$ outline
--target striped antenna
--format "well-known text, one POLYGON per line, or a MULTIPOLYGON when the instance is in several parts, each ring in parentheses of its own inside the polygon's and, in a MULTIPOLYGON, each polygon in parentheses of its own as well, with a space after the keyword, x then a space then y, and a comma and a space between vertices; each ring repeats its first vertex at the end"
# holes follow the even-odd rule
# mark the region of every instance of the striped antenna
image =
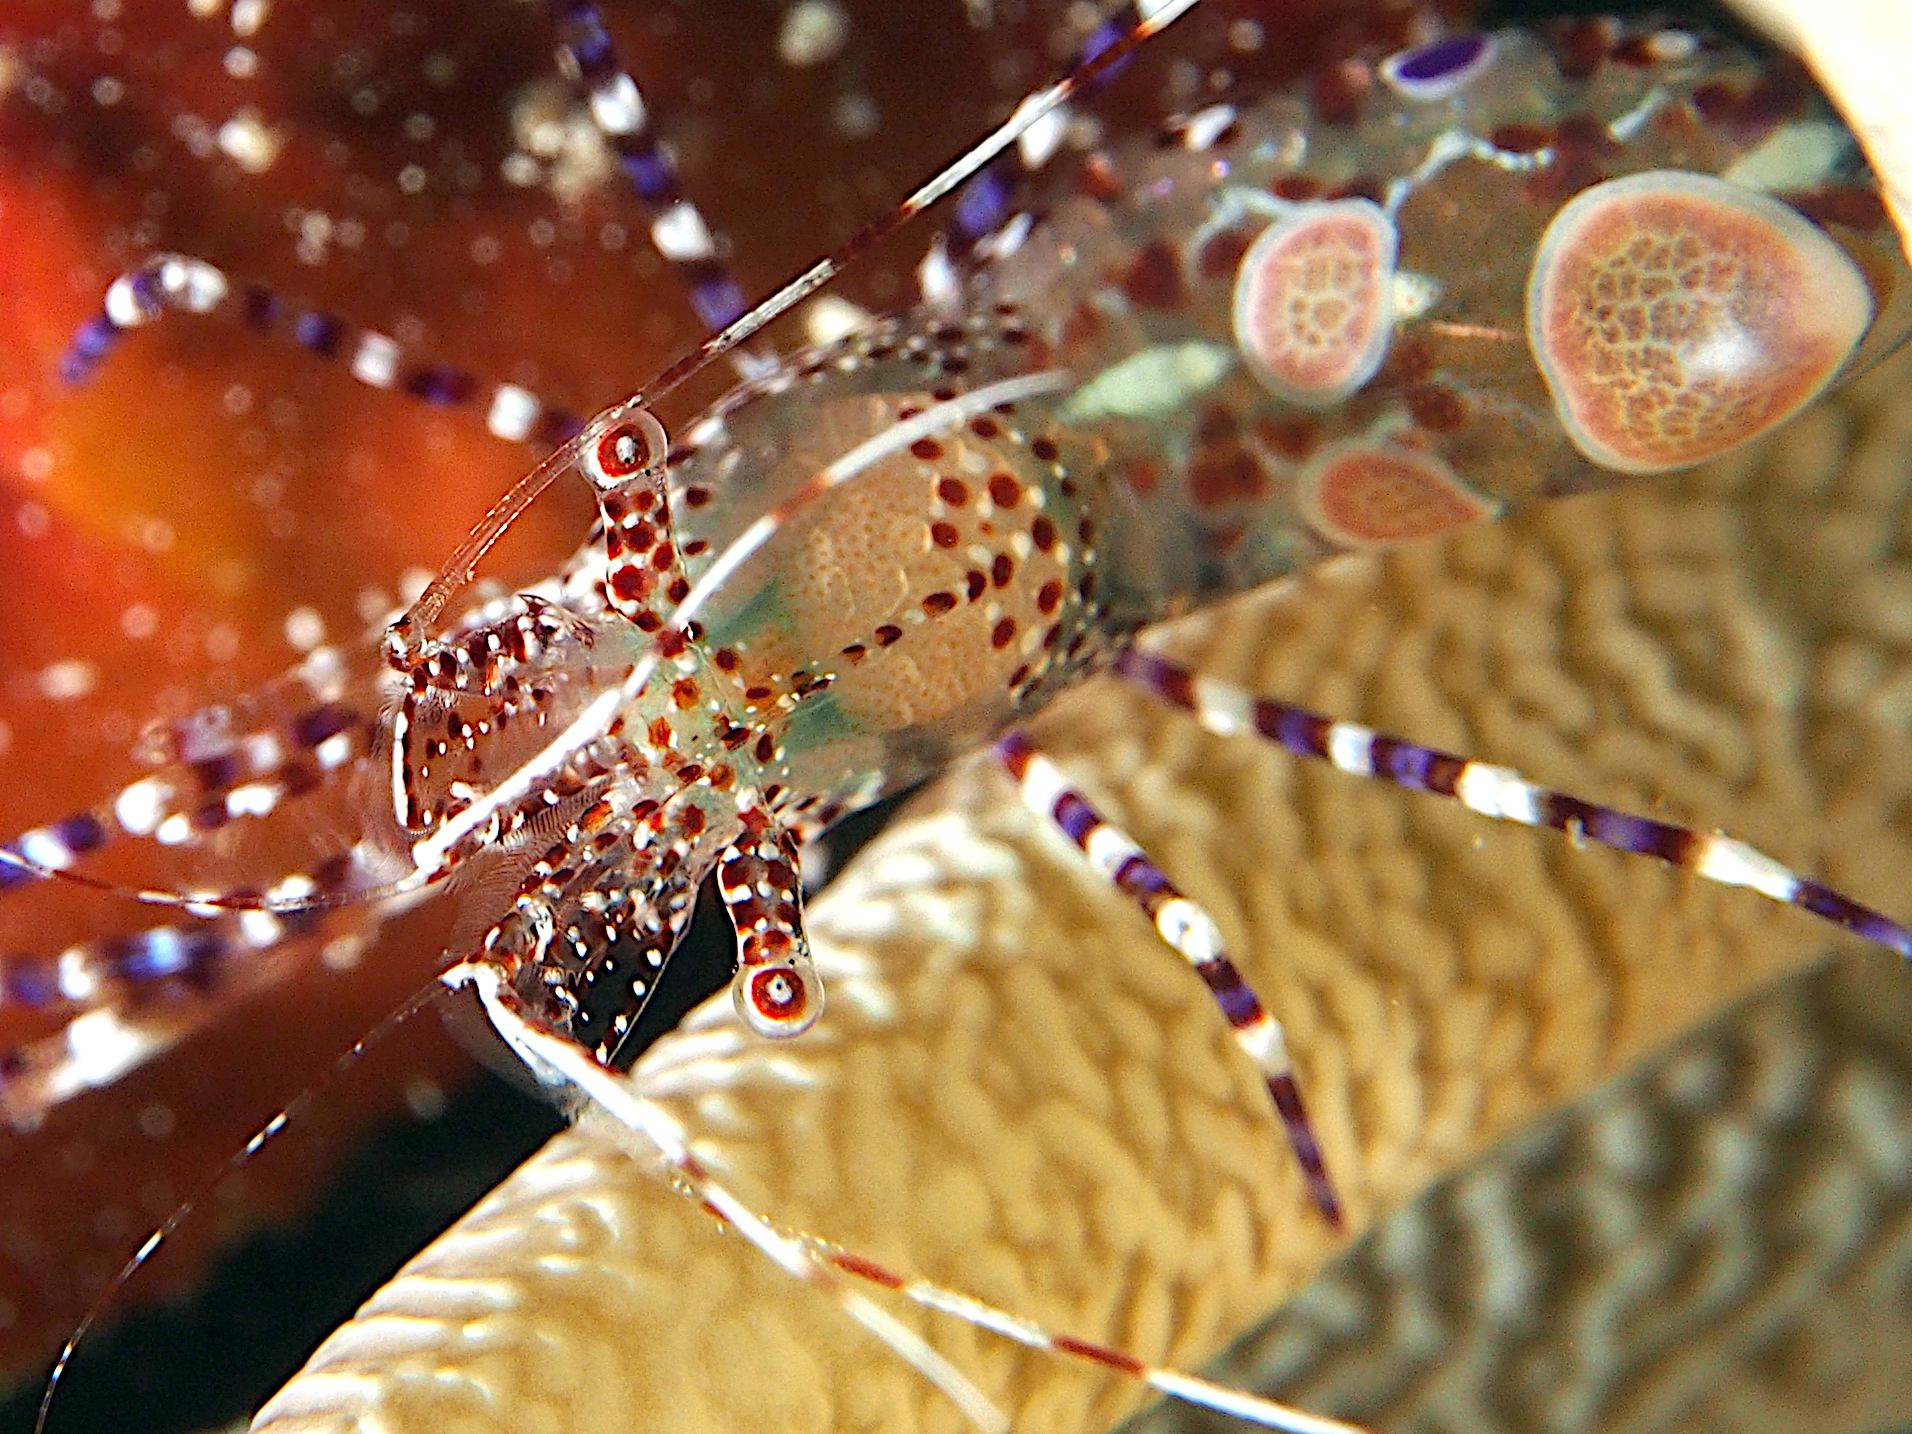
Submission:
POLYGON ((701 321, 711 330, 723 329, 741 317, 747 306, 744 290, 720 258, 720 243, 700 208, 683 193, 675 162, 659 140, 650 109, 634 79, 619 61, 597 5, 590 0, 551 0, 548 6, 558 28, 561 66, 580 90, 592 122, 616 156, 630 190, 648 217, 651 244, 677 275, 701 321))

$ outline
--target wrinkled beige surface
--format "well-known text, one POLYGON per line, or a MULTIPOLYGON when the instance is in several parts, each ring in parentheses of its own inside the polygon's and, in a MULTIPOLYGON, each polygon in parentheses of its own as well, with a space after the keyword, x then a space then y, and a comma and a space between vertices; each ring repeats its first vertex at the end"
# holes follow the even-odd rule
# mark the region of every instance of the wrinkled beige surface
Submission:
MULTIPOLYGON (((812 910, 833 1003, 820 1031, 791 1046, 747 1042, 719 1008, 641 1066, 739 1192, 787 1221, 1085 1335, 1191 1366, 1310 1275, 1335 1243, 1309 1211, 1260 1093, 1199 982, 1018 805, 998 772, 972 764, 896 825, 812 910)), ((1901 916, 1912 862, 1912 566, 1905 512, 1912 471, 1912 369, 1900 361, 1864 384, 1865 406, 1824 407, 1760 453, 1693 480, 1564 505, 1439 548, 1322 573, 1297 592, 1240 606, 1175 637, 1205 670, 1639 810, 1724 827, 1901 916)), ((1615 856, 1508 829, 1197 730, 1192 721, 1106 682, 1080 693, 1039 727, 1040 739, 1223 925, 1240 963, 1284 1022, 1356 1228, 1482 1148, 1758 983, 1837 944, 1810 919, 1615 856)), ((953 1409, 821 1299, 794 1286, 622 1155, 613 1136, 590 1118, 539 1155, 373 1300, 266 1411, 273 1430, 956 1429, 953 1409)), ((1132 1390, 941 1322, 923 1327, 1031 1432, 1099 1427, 1135 1402, 1132 1390)))
MULTIPOLYGON (((1401 1434, 1878 1434, 1903 1429, 1912 1400, 1912 985, 1900 963, 1861 951, 1772 984, 1590 1094, 1504 1141, 1380 1222, 1217 1362, 1220 1377, 1401 1434)), ((1240 1434, 1220 1417, 1164 1403, 1124 1428, 1124 1434, 1240 1434)))

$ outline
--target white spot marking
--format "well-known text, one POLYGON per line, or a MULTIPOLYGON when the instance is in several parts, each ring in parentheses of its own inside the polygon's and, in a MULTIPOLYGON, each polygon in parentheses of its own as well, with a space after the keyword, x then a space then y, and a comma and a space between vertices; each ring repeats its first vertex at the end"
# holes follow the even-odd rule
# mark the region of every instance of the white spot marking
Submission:
POLYGON ((1223 953, 1224 944, 1220 929, 1209 914, 1193 902, 1183 897, 1175 897, 1164 903, 1157 912, 1156 927, 1165 942, 1198 966, 1214 960, 1223 953))
POLYGON ((395 380, 398 356, 398 345, 388 336, 368 331, 362 338, 352 360, 350 371, 355 378, 371 387, 388 389, 395 380))
POLYGON ((86 1088, 108 1085, 157 1050, 157 1042, 126 1023, 114 1012, 102 1009, 87 1012, 74 1018, 65 1029, 70 1066, 51 1082, 55 1099, 64 1098, 86 1088))
POLYGON ((615 135, 630 135, 638 132, 645 122, 645 106, 636 85, 628 75, 619 73, 593 91, 588 102, 592 117, 603 133, 615 135))
POLYGON ((540 402, 528 391, 515 385, 505 384, 496 388, 486 420, 488 430, 495 436, 506 441, 519 442, 528 438, 541 409, 540 402))
POLYGON ((1477 762, 1467 762, 1456 782, 1455 795, 1463 805, 1484 816, 1531 826, 1539 825, 1541 790, 1510 769, 1477 762))
POLYGON ((651 236, 657 251, 668 260, 679 263, 708 259, 714 255, 714 241, 699 211, 689 201, 680 201, 664 211, 652 225, 651 236))
POLYGON ((1352 723, 1336 722, 1331 725, 1327 747, 1329 760, 1338 769, 1351 775, 1364 777, 1373 775, 1372 743, 1376 734, 1370 729, 1352 723))
POLYGON ((153 777, 134 782, 122 790, 114 800, 115 817, 122 830, 133 836, 151 836, 163 818, 170 794, 164 785, 153 777))
POLYGON ((1745 887, 1780 902, 1790 902, 1799 890, 1800 880, 1793 872, 1772 858, 1734 839, 1715 835, 1703 837, 1693 868, 1697 874, 1724 885, 1745 887))
POLYGON ((18 840, 19 853, 28 861, 39 867, 51 870, 64 870, 74 862, 75 855, 66 842, 46 828, 36 828, 26 832, 18 840))
POLYGON ((1112 883, 1129 860, 1145 856, 1140 847, 1125 834, 1104 822, 1093 828, 1089 834, 1084 850, 1088 861, 1093 870, 1112 883))
POLYGON ((1198 675, 1193 686, 1198 715, 1204 726, 1218 735, 1237 735, 1253 730, 1253 700, 1243 689, 1198 675))

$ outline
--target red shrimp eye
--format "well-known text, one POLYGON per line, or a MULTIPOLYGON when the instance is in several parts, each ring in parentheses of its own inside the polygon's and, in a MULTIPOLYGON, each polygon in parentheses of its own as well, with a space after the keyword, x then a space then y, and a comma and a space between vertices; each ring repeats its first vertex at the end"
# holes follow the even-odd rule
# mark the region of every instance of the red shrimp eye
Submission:
POLYGON ((668 451, 668 438, 661 424, 644 407, 633 405, 624 411, 598 435, 588 450, 588 459, 583 465, 590 480, 601 487, 618 485, 661 463, 668 451))
POLYGON ((600 436, 596 448, 596 458, 599 469, 606 477, 616 480, 630 477, 641 471, 648 455, 648 449, 641 434, 634 425, 620 425, 600 436))
POLYGON ((779 961, 741 969, 732 990, 737 1010, 748 1027, 758 1035, 776 1038, 792 1037, 810 1028, 823 1012, 823 987, 807 961, 779 961))

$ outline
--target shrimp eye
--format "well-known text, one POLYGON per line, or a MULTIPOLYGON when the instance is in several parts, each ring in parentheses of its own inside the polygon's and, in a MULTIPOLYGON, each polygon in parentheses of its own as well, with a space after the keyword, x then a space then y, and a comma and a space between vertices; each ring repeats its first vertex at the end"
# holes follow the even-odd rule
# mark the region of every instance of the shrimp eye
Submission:
POLYGON ((595 452, 597 467, 604 476, 614 481, 628 478, 643 470, 649 450, 642 434, 634 424, 621 424, 608 431, 598 439, 595 452))
POLYGON ((661 463, 667 451, 668 443, 663 427, 647 410, 637 408, 603 430, 588 449, 587 476, 599 487, 616 486, 661 463))
POLYGON ((742 1019, 755 1034, 772 1038, 788 1038, 809 1029, 824 1011, 824 990, 809 960, 781 961, 746 967, 739 971, 733 986, 733 1000, 742 1019))

